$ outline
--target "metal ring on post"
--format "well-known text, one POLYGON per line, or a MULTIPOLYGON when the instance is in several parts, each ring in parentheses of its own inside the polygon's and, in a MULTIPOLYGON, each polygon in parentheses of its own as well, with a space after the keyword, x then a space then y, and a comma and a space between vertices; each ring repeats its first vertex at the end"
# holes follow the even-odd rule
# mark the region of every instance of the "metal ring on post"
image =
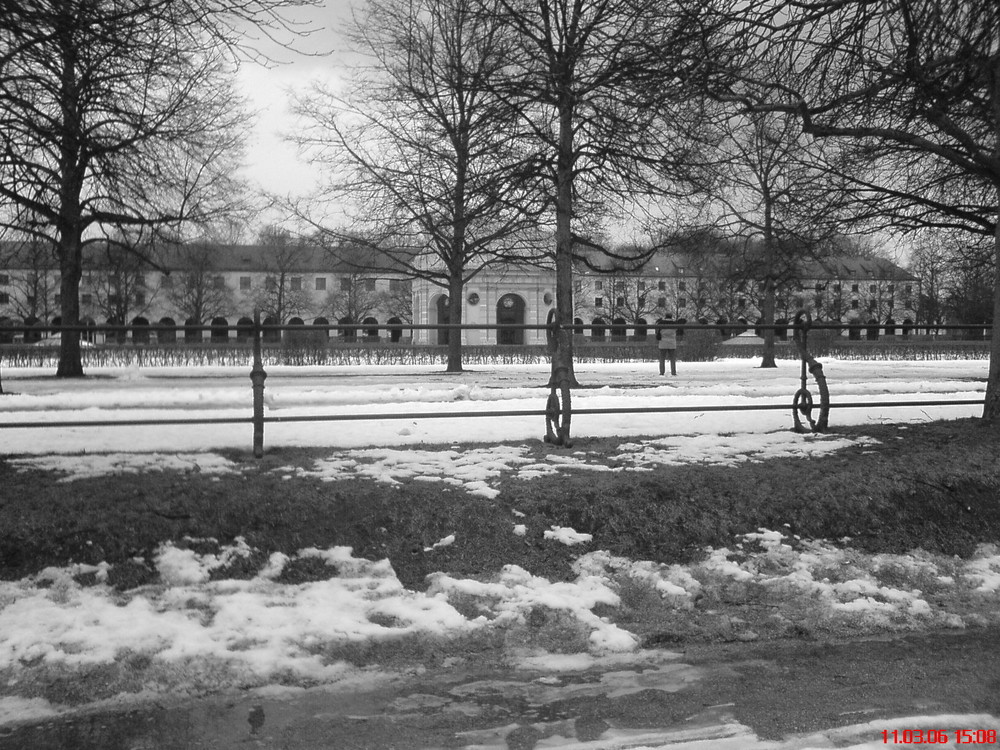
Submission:
POLYGON ((799 351, 801 362, 801 384, 793 399, 793 414, 794 428, 796 432, 806 432, 800 415, 806 418, 812 432, 823 432, 828 426, 828 419, 830 404, 829 393, 822 365, 807 350, 807 334, 813 320, 808 310, 800 310, 793 318, 793 340, 799 351), (808 389, 807 371, 813 375, 819 391, 819 413, 817 418, 813 419, 814 400, 808 389))

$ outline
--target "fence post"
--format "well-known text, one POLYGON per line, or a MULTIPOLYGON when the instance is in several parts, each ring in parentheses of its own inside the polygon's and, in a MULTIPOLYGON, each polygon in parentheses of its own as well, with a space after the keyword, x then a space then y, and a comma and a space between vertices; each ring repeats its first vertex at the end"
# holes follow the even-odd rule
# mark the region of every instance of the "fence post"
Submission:
POLYGON ((264 418, 263 400, 264 382, 267 376, 262 365, 260 312, 255 310, 253 337, 253 365, 250 375, 253 392, 253 446, 255 458, 263 458, 264 418))

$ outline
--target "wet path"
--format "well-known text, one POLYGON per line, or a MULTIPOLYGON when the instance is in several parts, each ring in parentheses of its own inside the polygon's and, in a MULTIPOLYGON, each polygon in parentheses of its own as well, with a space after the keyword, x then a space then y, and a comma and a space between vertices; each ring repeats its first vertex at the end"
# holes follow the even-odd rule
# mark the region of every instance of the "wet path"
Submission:
POLYGON ((964 736, 974 741, 957 744, 957 730, 997 730, 1000 726, 1000 630, 981 630, 845 643, 787 642, 693 646, 674 651, 646 652, 634 658, 582 666, 568 656, 561 669, 535 669, 530 661, 518 670, 441 669, 363 689, 321 689, 221 698, 78 716, 0 730, 1 749, 143 750, 213 748, 363 749, 474 748, 508 750, 641 748, 775 750, 809 747, 871 748, 900 744, 904 731, 936 732, 936 747, 1000 747, 985 731, 964 736))

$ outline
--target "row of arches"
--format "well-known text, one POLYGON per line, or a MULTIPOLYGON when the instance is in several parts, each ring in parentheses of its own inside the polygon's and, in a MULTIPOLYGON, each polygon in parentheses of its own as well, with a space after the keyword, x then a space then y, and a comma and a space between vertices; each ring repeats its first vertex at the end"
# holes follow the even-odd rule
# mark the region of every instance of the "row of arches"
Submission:
MULTIPOLYGON (((180 342, 199 343, 207 339, 213 343, 246 342, 253 337, 254 321, 244 315, 233 324, 225 317, 214 317, 207 325, 191 317, 180 323, 170 317, 163 317, 154 323, 143 316, 136 316, 126 326, 121 320, 109 319, 104 325, 121 327, 106 334, 106 340, 122 343, 148 344, 154 340, 162 345, 180 342)), ((325 317, 318 317, 308 324, 300 317, 290 318, 285 326, 301 327, 313 336, 318 335, 328 338, 334 335, 345 341, 368 340, 381 340, 383 329, 389 342, 401 342, 406 323, 397 317, 389 318, 384 325, 370 315, 358 322, 346 316, 333 323, 325 317), (340 326, 336 329, 327 329, 333 325, 340 326)), ((0 320, 0 343, 12 343, 22 330, 24 343, 35 343, 43 338, 48 328, 61 326, 62 317, 56 317, 48 324, 37 318, 29 318, 21 322, 3 316, 0 320)), ((263 320, 263 339, 268 342, 281 341, 282 331, 278 318, 271 316, 263 320)), ((80 323, 84 328, 81 339, 94 343, 98 336, 98 322, 90 317, 84 317, 80 323)))

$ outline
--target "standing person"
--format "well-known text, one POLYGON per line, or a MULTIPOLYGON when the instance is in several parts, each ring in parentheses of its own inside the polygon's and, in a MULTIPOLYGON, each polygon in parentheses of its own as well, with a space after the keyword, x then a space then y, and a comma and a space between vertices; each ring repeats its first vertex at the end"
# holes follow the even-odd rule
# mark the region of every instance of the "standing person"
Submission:
POLYGON ((656 337, 658 346, 659 362, 659 371, 660 375, 665 375, 665 366, 667 357, 669 357, 671 375, 676 377, 676 361, 677 333, 675 328, 667 327, 673 323, 673 317, 668 313, 664 318, 657 321, 656 337))

